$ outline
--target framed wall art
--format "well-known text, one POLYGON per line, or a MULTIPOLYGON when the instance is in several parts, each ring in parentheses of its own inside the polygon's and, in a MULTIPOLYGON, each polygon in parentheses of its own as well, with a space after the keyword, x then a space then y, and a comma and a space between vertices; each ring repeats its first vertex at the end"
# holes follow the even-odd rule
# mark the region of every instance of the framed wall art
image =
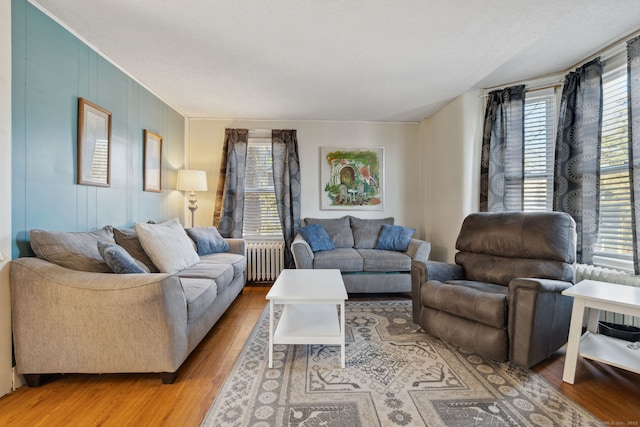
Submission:
POLYGON ((321 209, 326 210, 384 210, 384 148, 380 147, 374 148, 362 148, 320 147, 321 173, 321 209))
POLYGON ((111 136, 111 113, 105 109, 82 98, 79 98, 78 107, 78 133, 77 137, 78 151, 78 169, 77 184, 110 187, 110 158, 111 136))
POLYGON ((144 132, 144 163, 143 186, 143 191, 157 192, 161 192, 161 180, 162 158, 162 136, 145 129, 144 132))

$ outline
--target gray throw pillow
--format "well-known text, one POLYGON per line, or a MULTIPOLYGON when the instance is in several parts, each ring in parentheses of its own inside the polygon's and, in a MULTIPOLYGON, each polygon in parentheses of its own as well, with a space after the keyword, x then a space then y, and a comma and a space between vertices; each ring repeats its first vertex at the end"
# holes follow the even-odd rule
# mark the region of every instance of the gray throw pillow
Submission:
POLYGON ((111 226, 107 226, 102 229, 90 232, 54 232, 35 229, 30 231, 30 245, 37 257, 66 268, 78 271, 97 272, 112 272, 99 252, 97 246, 98 241, 115 243, 111 226))
POLYGON ((185 269, 199 262, 199 257, 195 250, 193 243, 176 217, 174 219, 158 224, 135 223, 135 228, 142 246, 153 262, 154 265, 162 272, 172 274, 185 269))
POLYGON ((143 263, 135 259, 122 247, 114 243, 99 241, 97 244, 98 250, 107 264, 115 274, 140 274, 149 273, 149 271, 143 263))
POLYGON ((185 229, 186 232, 196 245, 197 254, 201 256, 213 253, 229 252, 230 248, 226 240, 222 237, 214 226, 209 227, 194 227, 185 229))
POLYGON ((417 229, 400 226, 390 225, 383 225, 376 245, 376 249, 399 251, 405 252, 407 249, 412 237, 416 230, 417 229))
POLYGON ((390 225, 394 225, 394 218, 390 217, 381 219, 362 219, 351 216, 350 221, 354 239, 354 247, 357 249, 371 249, 375 248, 377 240, 383 225, 385 224, 390 225))
POLYGON ((141 244, 135 229, 131 228, 127 229, 120 229, 114 228, 113 230, 116 243, 121 246, 134 258, 140 261, 148 268, 150 272, 155 273, 159 272, 158 268, 153 263, 144 250, 141 244))

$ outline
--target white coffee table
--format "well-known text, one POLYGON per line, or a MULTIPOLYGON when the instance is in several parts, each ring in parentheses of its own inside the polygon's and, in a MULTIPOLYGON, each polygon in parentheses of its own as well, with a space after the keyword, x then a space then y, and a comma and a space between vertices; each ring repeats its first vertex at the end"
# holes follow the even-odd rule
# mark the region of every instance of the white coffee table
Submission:
POLYGON ((640 350, 635 350, 628 347, 629 342, 615 338, 598 334, 598 323, 601 310, 625 314, 633 316, 640 316, 640 288, 604 282, 585 280, 561 292, 563 295, 570 296, 574 298, 563 376, 563 381, 574 384, 578 356, 593 360, 640 374, 640 350), (586 333, 582 334, 582 327, 585 308, 589 308, 589 314, 586 333))
POLYGON ((270 306, 269 333, 269 367, 273 368, 273 344, 324 344, 341 346, 341 367, 345 368, 345 301, 348 297, 339 269, 285 269, 279 275, 266 297, 270 306), (275 304, 284 304, 283 311, 275 328, 274 309, 275 304))

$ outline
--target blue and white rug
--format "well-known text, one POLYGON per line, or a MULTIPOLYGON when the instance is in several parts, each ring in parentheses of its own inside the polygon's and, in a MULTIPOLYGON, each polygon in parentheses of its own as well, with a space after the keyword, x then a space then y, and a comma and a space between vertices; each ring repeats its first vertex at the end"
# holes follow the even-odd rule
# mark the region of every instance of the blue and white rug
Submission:
POLYGON ((246 343, 233 369, 204 420, 202 426, 254 426, 258 427, 291 426, 511 426, 602 426, 601 422, 556 389, 533 371, 508 364, 488 361, 478 355, 460 350, 426 334, 412 322, 411 301, 346 301, 346 369, 340 369, 340 348, 336 346, 314 345, 278 345, 274 347, 274 368, 268 368, 268 305, 262 314, 246 343))

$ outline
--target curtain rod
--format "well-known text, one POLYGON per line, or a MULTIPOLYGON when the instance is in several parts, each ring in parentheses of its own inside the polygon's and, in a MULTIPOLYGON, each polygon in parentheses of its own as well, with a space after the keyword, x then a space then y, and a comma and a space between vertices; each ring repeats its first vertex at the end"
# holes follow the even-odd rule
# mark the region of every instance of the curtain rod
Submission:
MULTIPOLYGON (((562 87, 564 85, 560 82, 556 83, 543 85, 538 86, 526 87, 526 91, 529 92, 537 91, 547 89, 554 89, 562 87)), ((485 98, 488 97, 488 93, 487 93, 480 96, 481 98, 485 98)), ((505 88, 508 87, 517 85, 518 84, 515 84, 511 85, 505 86, 505 88)), ((490 92, 497 89, 492 89, 494 90, 488 90, 486 91, 490 92)))
MULTIPOLYGON (((486 88, 484 92, 489 92, 495 90, 517 85, 524 84, 531 81, 540 80, 546 78, 557 77, 560 73, 563 77, 559 82, 548 86, 544 86, 531 90, 536 90, 554 87, 562 86, 562 81, 567 73, 583 65, 609 51, 618 48, 624 48, 624 46, 619 46, 627 41, 640 35, 640 29, 639 29, 619 39, 586 58, 580 61, 567 69, 551 73, 546 74, 528 79, 497 86, 486 88)), ((482 97, 488 96, 486 94, 481 96, 482 97)))

